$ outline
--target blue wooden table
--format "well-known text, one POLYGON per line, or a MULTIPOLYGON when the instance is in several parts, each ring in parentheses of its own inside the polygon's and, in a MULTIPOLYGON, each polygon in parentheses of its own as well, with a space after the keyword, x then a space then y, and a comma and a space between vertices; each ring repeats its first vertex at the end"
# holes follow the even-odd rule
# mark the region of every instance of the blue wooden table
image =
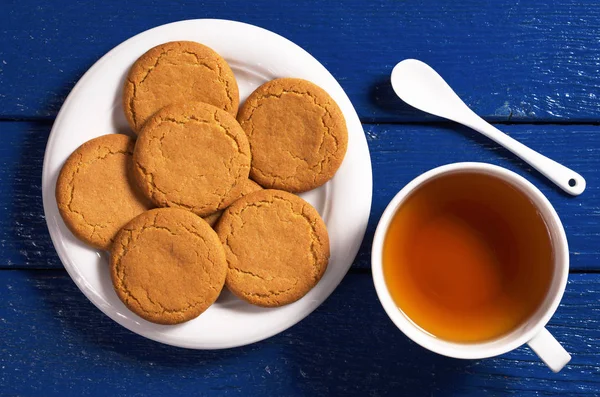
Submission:
POLYGON ((195 1, 110 1, 97 2, 2 0, 0 16, 0 395, 300 395, 423 396, 470 395, 600 395, 600 6, 596 0, 512 1, 379 0, 313 1, 281 4, 273 0, 201 2, 195 1), (359 254, 347 276, 329 299, 308 318, 277 336, 249 346, 222 351, 194 351, 165 346, 132 334, 103 315, 75 287, 56 255, 46 230, 41 197, 41 174, 44 149, 54 119, 65 98, 81 75, 108 50, 141 31, 169 22, 196 18, 232 19, 258 25, 289 38, 320 60, 340 82, 352 101, 364 125, 373 162, 374 192, 369 228, 359 254), (375 226, 388 200, 411 179, 435 166, 458 161, 483 161, 504 166, 528 178, 546 194, 563 220, 570 244, 571 272, 564 299, 548 328, 574 357, 560 374, 552 374, 526 346, 497 358, 473 361, 454 360, 430 353, 408 340, 387 318, 376 297, 370 274, 370 248, 375 226), (468 130, 412 110, 393 95, 388 78, 392 68, 399 60, 413 56, 435 67, 475 111, 515 138, 581 173, 588 181, 587 191, 577 198, 570 197, 500 147, 468 130))

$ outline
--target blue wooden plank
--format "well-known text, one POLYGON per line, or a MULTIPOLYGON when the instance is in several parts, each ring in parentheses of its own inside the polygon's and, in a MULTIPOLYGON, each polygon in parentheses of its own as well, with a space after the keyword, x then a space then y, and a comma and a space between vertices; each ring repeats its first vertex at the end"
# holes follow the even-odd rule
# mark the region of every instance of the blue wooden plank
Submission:
POLYGON ((586 191, 579 197, 569 196, 528 165, 497 144, 469 129, 455 124, 425 125, 369 125, 365 126, 373 162, 374 193, 370 221, 357 262, 357 266, 368 266, 370 261, 370 247, 377 222, 387 205, 398 191, 415 177, 432 168, 453 162, 470 161, 486 162, 502 166, 523 176, 539 188, 555 207, 565 227, 571 254, 571 270, 598 270, 600 261, 599 241, 600 235, 600 126, 526 125, 502 125, 498 127, 528 146, 580 172, 587 181, 586 191))
MULTIPOLYGON (((500 127, 517 139, 581 173, 588 180, 587 190, 577 198, 567 196, 537 173, 492 142, 454 124, 437 125, 366 125, 365 129, 372 157, 374 180, 373 205, 366 235, 354 267, 365 268, 370 267, 370 247, 377 222, 388 202, 411 179, 436 166, 459 161, 482 161, 501 165, 523 175, 539 187, 555 206, 565 225, 571 251, 571 268, 577 270, 600 270, 600 168, 600 126, 532 125, 509 125, 500 127)), ((50 128, 50 123, 0 122, 0 209, 0 267, 19 268, 62 268, 51 244, 44 220, 41 196, 41 178, 43 154, 50 128)))
POLYGON ((3 337, 0 346, 0 383, 3 395, 79 395, 83 396, 128 395, 242 395, 247 396, 342 395, 479 396, 483 395, 556 396, 600 395, 600 385, 598 357, 600 353, 600 274, 571 275, 563 303, 548 328, 574 356, 571 362, 560 374, 552 374, 530 350, 524 347, 497 358, 472 361, 449 359, 429 352, 408 340, 387 318, 376 297, 370 274, 349 274, 328 300, 309 317, 290 329, 268 340, 244 347, 222 351, 192 351, 161 345, 133 334, 110 320, 88 302, 63 271, 0 271, 0 325, 3 337))
POLYGON ((1 267, 46 267, 63 268, 53 246, 45 223, 41 192, 41 184, 42 168, 45 146, 51 126, 49 123, 30 123, 0 122, 0 209, 0 249, 1 267))
POLYGON ((600 8, 595 0, 516 1, 500 0, 494 2, 427 0, 404 2, 386 0, 333 2, 328 1, 276 2, 270 0, 214 2, 181 1, 75 2, 71 1, 5 0, 0 18, 0 115, 6 118, 53 118, 67 94, 79 78, 99 57, 124 40, 146 29, 177 20, 199 18, 217 18, 238 20, 264 27, 290 39, 309 51, 329 69, 347 92, 364 121, 421 120, 424 114, 412 111, 395 98, 388 83, 389 72, 398 61, 410 57, 422 59, 436 68, 477 112, 492 120, 531 121, 598 121, 600 112, 598 97, 600 89, 598 24, 600 20, 600 8))

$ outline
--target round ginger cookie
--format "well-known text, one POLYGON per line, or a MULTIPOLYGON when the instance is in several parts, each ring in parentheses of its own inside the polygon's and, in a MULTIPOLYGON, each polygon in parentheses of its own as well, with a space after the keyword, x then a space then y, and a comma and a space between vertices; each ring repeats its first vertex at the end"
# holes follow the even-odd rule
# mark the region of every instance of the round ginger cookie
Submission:
POLYGON ((77 238, 96 248, 108 250, 119 230, 134 217, 153 207, 151 203, 131 185, 130 176, 134 146, 134 140, 126 135, 118 134, 109 134, 88 141, 75 150, 69 157, 63 166, 58 177, 55 192, 59 212, 66 225, 77 238))
MULTIPOLYGON (((249 179, 244 182, 240 196, 236 200, 249 194, 256 191, 262 190, 263 188, 255 182, 249 179)), ((222 214, 223 210, 218 211, 202 218, 212 227, 214 227, 220 218, 222 214)))
POLYGON ((201 218, 186 210, 167 208, 161 208, 148 211, 135 218, 120 231, 115 240, 110 258, 110 273, 114 288, 121 301, 132 311, 146 320, 161 324, 175 324, 187 321, 200 315, 217 299, 224 285, 227 269, 225 252, 214 230, 201 218))
POLYGON ((175 207, 187 209, 201 216, 209 215, 226 207, 238 198, 248 177, 251 158, 248 142, 245 134, 233 116, 222 110, 205 103, 174 104, 163 108, 148 120, 138 137, 134 152, 133 176, 142 193, 160 207, 175 207))
POLYGON ((322 185, 332 178, 340 166, 347 150, 348 134, 344 116, 335 101, 323 89, 308 81, 294 78, 279 78, 266 83, 255 90, 241 107, 237 118, 248 137, 253 157, 250 177, 266 188, 280 189, 297 193, 310 190, 322 185))
POLYGON ((252 304, 267 307, 275 307, 291 303, 301 298, 315 286, 325 272, 329 259, 329 239, 325 224, 317 212, 310 204, 294 194, 277 190, 262 190, 248 195, 238 200, 225 210, 215 229, 225 248, 228 265, 226 285, 238 297, 252 304))
POLYGON ((203 102, 211 104, 226 111, 235 116, 239 105, 239 92, 237 82, 231 69, 225 60, 211 48, 195 42, 187 41, 175 41, 159 45, 151 49, 141 56, 133 65, 130 70, 124 86, 123 99, 123 104, 126 117, 133 131, 138 133, 149 118, 156 112, 165 106, 173 103, 194 102, 203 102))

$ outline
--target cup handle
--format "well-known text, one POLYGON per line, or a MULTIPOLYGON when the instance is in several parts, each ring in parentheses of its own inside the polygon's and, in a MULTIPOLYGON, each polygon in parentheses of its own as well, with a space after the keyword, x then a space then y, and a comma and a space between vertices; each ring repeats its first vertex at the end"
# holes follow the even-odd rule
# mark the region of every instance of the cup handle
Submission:
POLYGON ((540 332, 533 337, 528 343, 529 347, 534 351, 551 370, 556 373, 560 371, 571 359, 570 355, 562 346, 550 333, 546 328, 542 328, 540 332))

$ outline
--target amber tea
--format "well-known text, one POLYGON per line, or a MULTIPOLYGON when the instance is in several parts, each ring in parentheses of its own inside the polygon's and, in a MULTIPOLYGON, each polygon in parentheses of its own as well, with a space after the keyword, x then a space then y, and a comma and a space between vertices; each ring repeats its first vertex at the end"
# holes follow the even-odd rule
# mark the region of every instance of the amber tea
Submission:
POLYGON ((516 328, 540 306, 550 286, 553 269, 553 252, 549 232, 543 219, 526 195, 497 177, 481 173, 470 172, 444 175, 431 180, 414 191, 402 204, 392 220, 386 235, 383 250, 383 268, 384 278, 394 302, 416 325, 436 337, 453 342, 481 342, 501 336, 516 328))

